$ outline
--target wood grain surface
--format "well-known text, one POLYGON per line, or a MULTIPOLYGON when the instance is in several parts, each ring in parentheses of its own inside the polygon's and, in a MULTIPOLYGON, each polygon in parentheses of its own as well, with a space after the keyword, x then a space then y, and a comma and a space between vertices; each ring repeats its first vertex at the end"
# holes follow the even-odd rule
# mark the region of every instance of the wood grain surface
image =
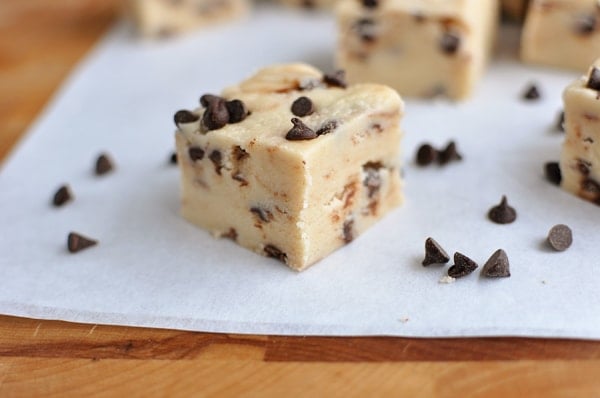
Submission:
MULTIPOLYGON (((455 339, 291 337, 234 335, 68 323, 0 316, 0 397, 64 396, 284 396, 315 395, 364 396, 377 390, 378 395, 420 397, 510 397, 517 396, 540 397, 562 396, 600 397, 600 342, 568 340, 507 338, 455 339)), ((0 160, 6 156, 70 71, 118 15, 118 0, 0 0, 0 160)))

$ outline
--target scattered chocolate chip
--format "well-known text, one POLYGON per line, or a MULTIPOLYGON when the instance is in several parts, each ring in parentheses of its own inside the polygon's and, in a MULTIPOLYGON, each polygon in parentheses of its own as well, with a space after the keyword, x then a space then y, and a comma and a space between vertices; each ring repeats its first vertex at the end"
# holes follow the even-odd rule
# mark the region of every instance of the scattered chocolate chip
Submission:
POLYGON ((275 246, 271 244, 266 244, 263 250, 265 254, 269 257, 277 259, 285 263, 287 262, 287 256, 285 253, 275 246))
POLYGON ((455 33, 449 32, 445 32, 442 37, 440 41, 440 47, 443 53, 449 55, 453 55, 457 53, 460 47, 461 43, 461 39, 459 35, 455 33))
POLYGON ((597 67, 593 67, 590 73, 586 87, 597 91, 600 91, 600 71, 597 67))
POLYGON ((544 166, 544 170, 546 179, 550 182, 555 185, 560 185, 562 180, 562 176, 559 164, 558 162, 547 162, 544 166))
POLYGON ((220 151, 218 150, 214 150, 210 153, 209 158, 212 162, 213 163, 215 168, 215 172, 219 175, 221 175, 221 170, 223 166, 222 163, 222 155, 220 151))
POLYGON ((252 207, 251 209, 250 207, 250 212, 257 216, 259 220, 264 222, 267 223, 271 221, 274 218, 272 213, 268 210, 263 208, 257 207, 252 207))
POLYGON ((367 188, 368 198, 372 198, 380 191, 382 181, 381 176, 379 171, 383 166, 381 162, 368 162, 362 166, 363 171, 366 175, 363 181, 363 185, 367 188))
POLYGON ((198 147, 191 147, 188 149, 188 153, 191 160, 194 161, 202 160, 204 156, 205 152, 204 150, 198 147))
POLYGON ((308 116, 314 112, 313 102, 306 96, 301 96, 292 103, 291 110, 294 115, 300 117, 308 116))
POLYGON ((523 100, 527 100, 531 101, 539 99, 541 96, 540 92, 537 86, 536 85, 532 83, 525 90, 522 95, 523 100))
POLYGON ((351 220, 346 220, 343 225, 343 239, 346 244, 347 244, 353 241, 354 237, 353 229, 354 225, 354 220, 350 219, 351 220))
POLYGON ((95 174, 100 176, 108 173, 112 171, 114 167, 113 163, 108 155, 108 154, 103 153, 98 156, 98 157, 95 164, 95 174))
POLYGON ((586 161, 582 159, 577 159, 577 168, 580 173, 585 176, 587 176, 590 174, 590 170, 592 165, 589 161, 586 161))
POLYGON ((235 145, 237 146, 234 146, 232 152, 233 158, 237 161, 241 161, 250 157, 249 153, 240 146, 235 145))
POLYGON ((179 127, 180 124, 183 124, 195 122, 199 120, 199 116, 187 110, 180 110, 175 113, 174 118, 175 125, 179 127))
POLYGON ((492 255, 483 266, 481 273, 483 276, 491 278, 510 277, 510 267, 508 257, 505 251, 500 249, 495 252, 492 255))
POLYGON ((67 243, 67 247, 69 252, 74 253, 78 252, 89 247, 96 245, 98 241, 74 232, 70 232, 68 236, 67 243))
POLYGON ((316 131, 316 135, 319 136, 328 134, 332 132, 338 127, 338 123, 334 120, 331 120, 326 122, 316 131))
POLYGON ((296 118, 292 118, 291 121, 294 126, 287 133, 285 138, 292 141, 299 140, 310 140, 316 138, 317 134, 311 129, 304 124, 300 119, 296 118))
POLYGON ((225 103, 227 109, 229 113, 229 121, 227 122, 234 124, 243 121, 249 114, 249 113, 245 105, 242 101, 238 99, 234 99, 225 103))
POLYGON ((212 103, 216 101, 221 101, 225 100, 223 98, 216 95, 210 94, 205 94, 200 97, 200 103, 203 107, 207 107, 212 103))
POLYGON ((599 183, 594 180, 590 178, 586 178, 582 181, 581 185, 581 189, 586 192, 595 195, 600 195, 600 183, 599 183))
POLYGON ((208 102, 208 106, 205 112, 204 112, 202 120, 204 127, 209 130, 216 130, 221 128, 225 126, 229 121, 230 116, 226 105, 226 101, 220 98, 219 99, 208 102))
POLYGON ((565 115, 564 111, 561 111, 557 119, 556 127, 557 131, 561 131, 564 132, 565 130, 564 126, 565 120, 565 115))
POLYGON ((345 71, 341 70, 338 70, 332 74, 325 74, 323 77, 323 82, 327 84, 329 86, 335 87, 346 88, 347 86, 346 80, 345 77, 345 71))
POLYGON ((169 159, 169 163, 173 165, 176 165, 178 162, 177 154, 178 153, 174 152, 170 155, 169 159))
POLYGON ((517 216, 516 211, 513 207, 509 206, 505 195, 503 195, 500 204, 497 205, 491 208, 488 213, 488 218, 493 222, 499 224, 507 224, 511 223, 515 221, 517 216))
POLYGON ((426 143, 421 145, 417 150, 416 161, 419 166, 426 166, 432 164, 436 160, 438 155, 438 151, 431 146, 432 145, 426 143))
POLYGON ((443 166, 452 161, 458 161, 462 160, 462 155, 457 151, 457 147, 455 141, 450 141, 444 149, 438 152, 437 157, 437 161, 439 165, 443 166))
POLYGON ((62 206, 73 199, 73 195, 72 194, 69 186, 67 185, 62 185, 55 193, 52 200, 52 204, 56 207, 58 207, 62 206))
POLYGON ((434 238, 428 237, 425 242, 425 257, 421 264, 424 266, 428 266, 432 264, 444 264, 448 262, 450 258, 446 251, 440 246, 438 242, 433 239, 434 238))
POLYGON ((474 261, 462 254, 457 251, 454 255, 454 265, 448 269, 448 276, 455 278, 460 278, 468 275, 472 273, 478 266, 474 261))
POLYGON ((595 15, 582 15, 577 18, 574 29, 577 34, 584 36, 586 36, 592 33, 596 30, 597 21, 595 15))
POLYGON ((365 8, 375 8, 378 6, 379 2, 379 0, 362 0, 362 3, 365 8))
POLYGON ((566 225, 562 224, 559 224, 552 227, 548 233, 547 242, 554 250, 559 251, 564 251, 570 247, 573 241, 572 232, 570 228, 566 225))

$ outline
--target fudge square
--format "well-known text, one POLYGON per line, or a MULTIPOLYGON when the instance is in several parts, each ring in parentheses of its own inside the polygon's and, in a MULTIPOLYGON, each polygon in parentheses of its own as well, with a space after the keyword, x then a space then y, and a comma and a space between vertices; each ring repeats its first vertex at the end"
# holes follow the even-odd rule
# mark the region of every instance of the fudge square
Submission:
POLYGON ((247 8, 246 0, 125 0, 125 11, 134 22, 138 31, 141 35, 149 37, 170 36, 196 29, 202 26, 230 19, 234 19, 246 14, 247 8))
POLYGON ((403 96, 427 97, 444 95, 452 99, 463 99, 469 96, 474 86, 485 68, 495 35, 499 5, 496 0, 341 0, 337 7, 338 33, 337 64, 346 70, 349 82, 376 82, 386 84, 396 89, 403 96))
POLYGON ((597 0, 532 0, 528 12, 522 36, 521 58, 528 63, 574 69, 584 71, 595 59, 600 53, 600 11, 597 0))
POLYGON ((401 136, 399 121, 403 113, 403 102, 394 90, 383 85, 367 84, 346 86, 342 71, 328 76, 306 64, 286 64, 267 67, 242 83, 224 90, 221 96, 205 95, 201 97, 201 107, 193 111, 178 111, 174 117, 178 128, 175 134, 181 177, 182 202, 181 211, 184 218, 220 237, 231 238, 239 244, 260 254, 279 259, 295 270, 302 270, 352 240, 402 202, 399 162, 399 147, 401 136))
POLYGON ((565 129, 566 135, 561 154, 560 165, 562 177, 561 187, 600 206, 600 60, 597 60, 591 68, 588 75, 581 78, 567 87, 563 95, 565 115, 565 129))

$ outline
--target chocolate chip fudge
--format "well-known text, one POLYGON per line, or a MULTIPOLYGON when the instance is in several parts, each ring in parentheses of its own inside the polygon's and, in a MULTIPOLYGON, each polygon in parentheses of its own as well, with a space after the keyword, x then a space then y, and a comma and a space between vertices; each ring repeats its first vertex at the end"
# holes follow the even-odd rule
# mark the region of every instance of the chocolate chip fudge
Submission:
POLYGON ((600 25, 598 19, 600 15, 600 9, 596 0, 532 0, 529 9, 522 36, 521 56, 524 62, 535 64, 574 69, 584 71, 595 59, 600 53, 600 25))
POLYGON ((341 0, 337 8, 338 36, 337 64, 346 70, 350 82, 376 82, 389 85, 397 90, 403 96, 427 97, 444 95, 452 99, 463 99, 469 96, 486 65, 495 34, 497 24, 498 4, 496 0, 448 0, 442 1, 390 0, 385 1, 371 0, 341 0))
POLYGON ((281 260, 295 270, 302 270, 358 237, 365 230, 402 202, 399 157, 400 131, 399 122, 403 112, 403 101, 392 88, 376 84, 346 85, 343 72, 327 75, 306 64, 287 64, 268 67, 238 85, 225 89, 220 96, 203 94, 200 107, 192 111, 183 110, 176 113, 175 120, 178 128, 175 135, 182 185, 182 215, 191 222, 212 232, 215 236, 231 238, 239 244, 263 255, 281 260))
POLYGON ((125 0, 125 11, 134 22, 140 34, 149 37, 156 37, 176 35, 188 31, 196 29, 202 26, 226 20, 234 19, 246 14, 247 8, 246 0, 125 0))
POLYGON ((565 110, 565 137, 560 162, 560 168, 562 176, 561 186, 565 189, 600 206, 600 70, 600 59, 594 63, 587 75, 576 81, 567 87, 563 95, 565 110))

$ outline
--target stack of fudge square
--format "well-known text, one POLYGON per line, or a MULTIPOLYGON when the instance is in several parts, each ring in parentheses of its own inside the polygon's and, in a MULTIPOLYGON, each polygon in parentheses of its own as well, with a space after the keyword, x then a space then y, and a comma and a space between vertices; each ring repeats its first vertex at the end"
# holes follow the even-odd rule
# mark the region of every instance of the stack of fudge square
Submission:
MULTIPOLYGON (((401 135, 399 124, 404 111, 401 96, 416 97, 444 96, 454 101, 468 98, 484 72, 497 31, 500 9, 514 21, 524 21, 522 40, 522 60, 534 64, 583 70, 600 54, 600 8, 595 0, 503 0, 500 5, 497 0, 339 0, 335 6, 339 32, 336 62, 342 72, 327 74, 303 63, 269 66, 238 84, 225 89, 220 95, 203 94, 200 106, 175 113, 177 151, 182 183, 182 216, 219 237, 229 238, 257 253, 283 261, 295 270, 303 270, 349 242, 402 203, 399 156, 401 135)), ((561 162, 563 188, 600 205, 600 64, 595 64, 588 74, 565 90, 566 139, 561 162)), ((163 31, 178 32, 202 25, 213 16, 222 19, 238 17, 247 9, 242 0, 129 0, 143 33, 154 36, 163 31)), ((290 4, 314 7, 333 7, 331 1, 285 1, 290 4)))

